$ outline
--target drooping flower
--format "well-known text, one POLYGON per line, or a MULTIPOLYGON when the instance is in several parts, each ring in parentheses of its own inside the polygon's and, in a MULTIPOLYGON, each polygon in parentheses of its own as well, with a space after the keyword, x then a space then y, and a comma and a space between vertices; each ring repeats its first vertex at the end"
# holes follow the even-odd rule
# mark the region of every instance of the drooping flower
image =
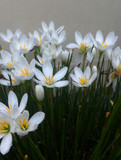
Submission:
POLYGON ((75 40, 77 44, 73 43, 68 44, 66 47, 70 49, 77 48, 79 49, 79 53, 77 54, 75 59, 76 63, 77 66, 83 59, 84 54, 89 50, 89 47, 90 49, 93 45, 90 35, 92 34, 90 33, 86 34, 84 38, 82 38, 82 36, 80 32, 75 32, 75 40))
POLYGON ((16 133, 20 136, 24 136, 28 134, 28 133, 37 129, 39 124, 44 120, 45 114, 44 112, 38 112, 31 117, 29 121, 29 112, 25 110, 23 113, 18 116, 16 120, 17 126, 16 133))
POLYGON ((13 32, 9 29, 7 29, 7 35, 3 34, 5 33, 0 33, 0 36, 3 41, 11 43, 13 41, 13 37, 16 36, 18 39, 22 33, 23 32, 19 29, 16 30, 15 34, 13 34, 13 32))
POLYGON ((68 85, 68 81, 66 80, 60 80, 66 75, 67 71, 67 67, 65 67, 63 68, 54 75, 53 74, 53 68, 50 62, 48 61, 44 63, 42 67, 42 69, 43 73, 37 69, 35 69, 35 75, 37 79, 34 79, 35 82, 39 84, 43 84, 42 85, 47 87, 50 88, 59 87, 63 87, 68 85))
POLYGON ((108 49, 113 48, 113 47, 115 44, 118 38, 119 37, 114 35, 116 34, 114 32, 110 32, 107 36, 105 40, 104 39, 102 32, 99 30, 96 32, 96 35, 95 40, 91 34, 91 37, 93 42, 96 48, 97 48, 102 51, 104 51, 108 49))
POLYGON ((24 56, 22 56, 18 59, 20 60, 15 62, 17 63, 14 63, 14 69, 16 69, 11 71, 14 73, 15 77, 16 75, 19 79, 24 80, 30 80, 34 75, 35 64, 35 60, 33 59, 30 63, 30 65, 24 56))
POLYGON ((16 95, 13 91, 10 91, 8 95, 8 108, 6 105, 1 102, 0 103, 0 110, 1 112, 5 112, 5 113, 10 115, 13 119, 16 119, 19 115, 20 114, 22 113, 26 106, 28 99, 28 95, 26 94, 24 94, 20 102, 20 105, 18 105, 18 99, 16 95))
POLYGON ((4 154, 8 153, 12 145, 12 137, 11 133, 15 133, 15 123, 13 119, 9 115, 2 112, 0 112, 0 139, 2 138, 0 146, 0 150, 1 154, 6 155, 4 154))
POLYGON ((74 70, 74 74, 71 73, 70 75, 73 81, 73 84, 77 87, 87 87, 92 84, 92 82, 96 79, 97 75, 97 71, 93 69, 93 73, 91 75, 91 70, 89 66, 87 66, 84 72, 84 74, 79 67, 75 67, 74 70))

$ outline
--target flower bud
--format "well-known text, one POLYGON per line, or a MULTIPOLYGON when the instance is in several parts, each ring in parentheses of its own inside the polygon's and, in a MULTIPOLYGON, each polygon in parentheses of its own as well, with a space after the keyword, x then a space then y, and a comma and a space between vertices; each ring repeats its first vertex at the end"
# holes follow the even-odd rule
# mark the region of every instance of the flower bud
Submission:
POLYGON ((70 52, 66 50, 64 51, 62 51, 61 58, 63 62, 67 63, 67 62, 71 55, 71 50, 70 52))
POLYGON ((44 89, 40 83, 39 85, 37 85, 35 86, 35 90, 36 98, 40 101, 42 101, 44 98, 44 89))
POLYGON ((94 47, 92 51, 92 52, 93 57, 96 53, 96 48, 94 47))
POLYGON ((92 71, 92 73, 97 72, 97 67, 95 66, 93 66, 92 71))

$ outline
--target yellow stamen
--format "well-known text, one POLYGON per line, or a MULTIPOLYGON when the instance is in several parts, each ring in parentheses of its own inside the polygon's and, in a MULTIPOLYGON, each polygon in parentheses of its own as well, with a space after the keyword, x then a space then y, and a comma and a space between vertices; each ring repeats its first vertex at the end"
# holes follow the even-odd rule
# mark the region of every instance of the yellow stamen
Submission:
POLYGON ((83 80, 83 77, 81 75, 81 79, 79 76, 79 78, 81 85, 84 85, 88 83, 88 80, 86 74, 83 80))
POLYGON ((12 42, 12 41, 10 37, 9 41, 12 42))
POLYGON ((20 126, 23 131, 24 131, 28 129, 28 120, 27 122, 25 118, 23 121, 23 124, 21 119, 20 121, 20 126))
POLYGON ((25 47, 25 43, 23 47, 22 46, 21 44, 20 48, 28 51, 28 48, 25 47))
POLYGON ((21 68, 21 73, 19 73, 23 76, 29 76, 30 75, 28 69, 26 68, 22 69, 21 68))
POLYGON ((53 53, 56 57, 56 51, 53 51, 53 53))
POLYGON ((120 69, 121 68, 121 64, 119 62, 118 68, 120 69))
POLYGON ((13 63, 8 62, 7 61, 7 65, 10 67, 14 66, 11 64, 13 63))
POLYGON ((10 54, 13 55, 13 53, 10 54))
POLYGON ((0 121, 0 126, 1 124, 0 129, 0 133, 8 133, 10 129, 10 128, 9 124, 5 121, 1 122, 0 121))
POLYGON ((10 114, 11 114, 11 111, 6 107, 5 106, 6 111, 10 114))
POLYGON ((12 105, 10 103, 10 109, 12 109, 12 105))
POLYGON ((107 47, 109 45, 106 43, 102 44, 104 43, 102 41, 101 44, 103 48, 103 49, 107 47))
POLYGON ((40 38, 39 43, 40 44, 41 44, 42 38, 40 38))
POLYGON ((44 64, 44 61, 42 59, 41 63, 44 64))
POLYGON ((53 74, 51 77, 49 74, 49 78, 45 77, 45 81, 48 85, 52 85, 53 83, 53 74))
POLYGON ((15 79, 14 81, 13 79, 12 82, 16 83, 15 79))

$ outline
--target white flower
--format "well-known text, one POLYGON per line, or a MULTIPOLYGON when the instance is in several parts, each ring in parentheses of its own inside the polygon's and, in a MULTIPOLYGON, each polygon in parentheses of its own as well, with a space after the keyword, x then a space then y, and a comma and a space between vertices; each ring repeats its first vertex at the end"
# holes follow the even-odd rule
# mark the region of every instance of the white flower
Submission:
POLYGON ((39 124, 44 120, 45 114, 44 112, 38 112, 31 117, 29 121, 29 112, 25 110, 23 113, 18 116, 16 120, 17 126, 17 127, 16 131, 19 136, 24 136, 28 134, 30 132, 36 130, 39 124))
POLYGON ((4 113, 8 114, 14 119, 15 119, 20 115, 18 114, 22 113, 26 106, 28 99, 28 95, 26 94, 24 94, 21 100, 20 105, 18 105, 18 99, 16 95, 13 91, 10 91, 8 95, 8 107, 1 102, 0 103, 0 111, 4 112, 4 113))
POLYGON ((14 63, 14 68, 16 69, 11 71, 14 73, 15 77, 16 76, 22 80, 30 80, 34 75, 35 64, 35 60, 33 59, 30 63, 30 65, 24 56, 22 56, 18 59, 20 60, 15 62, 17 63, 14 63))
POLYGON ((22 81, 11 72, 6 70, 4 70, 3 69, 2 74, 4 78, 2 79, 0 79, 0 84, 7 86, 10 86, 12 81, 12 86, 19 85, 21 82, 22 81), (10 79, 11 77, 11 81, 10 83, 10 79))
POLYGON ((1 55, 0 64, 1 64, 3 68, 7 68, 12 69, 13 68, 13 64, 16 62, 20 55, 16 53, 17 54, 13 56, 12 54, 4 50, 1 51, 1 55))
POLYGON ((4 154, 8 153, 12 145, 12 137, 11 133, 15 133, 15 123, 13 119, 8 115, 2 112, 0 112, 0 139, 2 138, 0 146, 0 150, 1 154, 6 155, 4 154))
POLYGON ((100 50, 103 51, 108 50, 106 49, 112 48, 115 44, 118 38, 119 37, 114 35, 116 34, 114 32, 110 32, 107 36, 105 40, 104 39, 102 32, 99 30, 96 32, 96 35, 95 40, 91 34, 91 37, 93 42, 95 46, 96 47, 100 50))
POLYGON ((48 49, 47 47, 43 52, 43 54, 45 54, 52 57, 53 58, 57 58, 60 54, 62 51, 62 46, 57 47, 54 45, 48 45, 48 49))
POLYGON ((70 60, 72 52, 72 50, 68 51, 69 50, 64 50, 63 52, 62 50, 61 57, 62 61, 66 63, 69 61, 67 60, 70 60))
POLYGON ((54 75, 53 74, 53 68, 50 62, 48 61, 44 63, 42 67, 42 69, 43 73, 37 69, 35 69, 35 76, 38 78, 33 80, 35 81, 35 82, 39 84, 43 84, 42 85, 47 87, 50 88, 59 87, 63 87, 68 85, 68 81, 66 80, 59 81, 61 80, 59 79, 61 79, 66 75, 67 71, 67 67, 65 67, 63 68, 54 75))
POLYGON ((17 29, 14 35, 13 33, 9 28, 7 31, 7 35, 3 34, 5 33, 0 33, 0 36, 3 41, 11 43, 12 42, 12 38, 15 36, 19 38, 22 33, 20 29, 17 29))
POLYGON ((89 87, 87 86, 91 85, 92 82, 96 79, 97 75, 97 71, 95 71, 91 76, 91 70, 89 66, 87 66, 84 72, 84 74, 79 67, 75 67, 74 70, 74 74, 70 74, 70 75, 73 80, 73 84, 78 87, 89 87))
POLYGON ((41 46, 43 42, 45 39, 45 34, 40 35, 38 31, 35 30, 34 33, 35 34, 29 33, 29 36, 34 38, 35 44, 35 45, 40 46, 41 46))
POLYGON ((67 32, 63 31, 59 34, 55 31, 53 31, 51 35, 49 34, 47 34, 47 38, 48 42, 52 43, 50 44, 58 45, 62 44, 66 39, 66 33, 67 32))
POLYGON ((112 53, 111 55, 112 59, 111 57, 113 68, 117 70, 120 70, 121 73, 121 51, 120 47, 118 47, 116 48, 115 49, 112 53))
POLYGON ((77 65, 82 62, 84 54, 85 53, 89 50, 89 47, 90 49, 93 45, 90 35, 92 34, 90 33, 86 34, 84 38, 82 38, 82 36, 80 32, 75 32, 75 40, 77 44, 73 43, 68 44, 66 47, 70 49, 77 48, 79 49, 79 53, 77 55, 75 59, 76 63, 76 65, 77 65))
POLYGON ((47 54, 42 54, 42 57, 40 57, 39 55, 37 55, 37 59, 38 59, 38 61, 36 61, 36 63, 39 66, 42 67, 43 64, 47 61, 51 61, 52 58, 52 56, 49 54, 48 56, 47 54), (39 62, 38 62, 39 61, 39 62))
POLYGON ((25 34, 24 34, 19 37, 21 38, 15 37, 13 37, 13 40, 11 46, 12 44, 12 48, 13 47, 21 53, 27 53, 31 50, 32 50, 35 45, 34 39, 35 38, 31 37, 28 39, 25 34))
POLYGON ((56 31, 56 33, 59 34, 64 28, 64 26, 59 27, 57 30, 55 30, 55 26, 53 21, 52 20, 49 24, 49 27, 43 20, 42 23, 42 29, 38 29, 41 31, 39 32, 50 34, 54 31, 56 31))
POLYGON ((44 98, 44 89, 40 83, 39 85, 37 85, 35 86, 35 90, 36 96, 39 101, 42 101, 44 98))

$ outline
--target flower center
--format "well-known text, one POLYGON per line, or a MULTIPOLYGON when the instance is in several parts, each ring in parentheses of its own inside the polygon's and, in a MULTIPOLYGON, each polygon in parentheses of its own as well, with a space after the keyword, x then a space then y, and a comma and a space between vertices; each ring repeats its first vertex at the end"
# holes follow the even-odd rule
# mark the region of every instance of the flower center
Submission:
POLYGON ((13 67, 12 63, 8 62, 7 63, 7 64, 9 67, 13 67))
POLYGON ((56 51, 53 51, 53 55, 57 56, 56 55, 56 51))
POLYGON ((30 74, 27 68, 23 68, 25 69, 21 69, 21 71, 20 75, 25 76, 29 76, 30 74))
POLYGON ((24 131, 28 129, 28 120, 27 122, 25 118, 22 122, 22 120, 20 120, 20 128, 24 131))
POLYGON ((48 85, 52 85, 53 83, 53 74, 51 77, 49 74, 49 78, 45 77, 45 81, 48 85))
POLYGON ((10 125, 5 121, 1 122, 0 123, 0 133, 8 133, 10 130, 10 125))
POLYGON ((118 69, 120 69, 121 68, 121 64, 119 62, 118 69))
POLYGON ((11 38, 10 37, 9 42, 12 42, 11 38))
POLYGON ((39 43, 40 44, 41 44, 42 38, 40 38, 39 43))
POLYGON ((101 44, 103 48, 103 49, 107 47, 109 45, 106 43, 102 44, 104 43, 102 41, 101 44))
POLYGON ((28 48, 25 47, 25 43, 23 47, 22 46, 21 44, 20 48, 25 50, 28 51, 28 48))
POLYGON ((81 53, 86 52, 86 50, 91 46, 87 46, 86 42, 84 43, 80 43, 80 51, 81 53))
POLYGON ((88 80, 86 74, 83 80, 83 77, 81 75, 81 79, 79 76, 79 78, 81 85, 84 85, 88 83, 88 80))

